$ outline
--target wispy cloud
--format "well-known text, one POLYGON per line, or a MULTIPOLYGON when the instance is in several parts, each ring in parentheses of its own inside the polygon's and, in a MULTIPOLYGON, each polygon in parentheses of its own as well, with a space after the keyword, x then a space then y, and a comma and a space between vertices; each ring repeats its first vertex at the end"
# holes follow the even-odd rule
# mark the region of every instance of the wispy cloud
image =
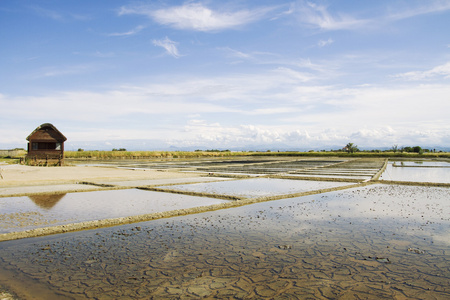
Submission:
POLYGON ((298 14, 299 21, 312 27, 321 29, 326 30, 332 30, 353 29, 365 24, 369 21, 368 20, 355 18, 349 15, 343 14, 331 14, 326 6, 308 2, 300 1, 295 8, 295 10, 298 14))
POLYGON ((70 75, 81 74, 89 72, 93 70, 93 67, 89 65, 83 65, 58 66, 46 67, 39 71, 39 73, 32 77, 36 78, 53 77, 54 77, 70 75))
POLYGON ((169 26, 177 29, 201 31, 205 32, 212 31, 218 31, 238 27, 255 21, 260 19, 274 8, 266 7, 251 10, 221 11, 216 11, 207 7, 200 3, 187 3, 180 6, 175 6, 167 8, 157 9, 147 6, 125 6, 120 9, 119 15, 128 14, 140 14, 145 15, 151 18, 156 22, 160 24, 169 26))
POLYGON ((158 46, 164 48, 168 54, 176 58, 182 57, 181 56, 177 48, 177 43, 171 40, 167 37, 164 38, 166 39, 158 40, 153 40, 153 44, 156 46, 158 46))
POLYGON ((450 2, 446 1, 438 0, 422 2, 409 3, 405 10, 405 4, 398 7, 393 4, 386 8, 386 12, 366 18, 357 17, 350 14, 346 14, 337 12, 330 12, 328 6, 300 0, 290 10, 290 15, 296 15, 300 23, 305 24, 313 28, 332 31, 339 30, 358 30, 362 28, 369 28, 378 27, 384 24, 414 17, 427 14, 444 12, 450 10, 450 2))
POLYGON ((73 14, 71 14, 71 16, 74 20, 83 21, 88 21, 93 19, 93 17, 89 15, 73 14))
POLYGON ((109 58, 114 57, 116 56, 114 52, 104 52, 98 51, 87 53, 89 52, 79 52, 75 51, 77 52, 71 52, 75 55, 86 56, 100 58, 109 58))
POLYGON ((423 71, 413 71, 394 75, 393 77, 396 78, 412 81, 424 80, 435 79, 440 77, 446 79, 450 78, 450 62, 435 67, 429 70, 423 71))
POLYGON ((269 20, 272 20, 270 21, 276 20, 282 17, 293 14, 295 11, 295 5, 291 3, 288 9, 283 11, 282 12, 277 14, 269 20))
POLYGON ((32 5, 27 7, 30 9, 36 14, 42 17, 51 19, 57 21, 69 21, 73 20, 78 21, 87 21, 92 19, 92 16, 88 15, 61 12, 36 5, 32 5))
POLYGON ((48 9, 38 6, 30 6, 29 8, 39 15, 43 17, 52 19, 57 21, 61 21, 65 19, 64 18, 62 14, 56 11, 48 9))
POLYGON ((395 8, 391 7, 389 12, 386 16, 386 19, 392 21, 400 20, 418 16, 427 14, 434 13, 444 12, 450 10, 450 1, 435 0, 424 2, 419 1, 420 4, 417 6, 411 5, 406 8, 403 6, 400 8, 395 8))
POLYGON ((242 52, 231 48, 230 47, 226 47, 224 48, 219 48, 219 50, 221 50, 225 51, 228 55, 229 56, 234 58, 245 59, 250 59, 254 57, 251 54, 242 52))
POLYGON ((245 61, 249 61, 256 64, 273 64, 278 65, 281 63, 273 59, 278 57, 280 55, 268 52, 257 51, 245 52, 241 51, 228 47, 219 47, 218 50, 225 52, 226 57, 235 60, 233 63, 239 63, 245 61))
POLYGON ((321 40, 318 42, 318 46, 321 47, 327 46, 332 44, 334 41, 333 39, 329 38, 326 40, 321 40))
POLYGON ((126 32, 115 33, 111 33, 107 35, 109 36, 127 36, 134 35, 138 33, 144 29, 146 27, 144 26, 140 25, 131 30, 126 32))
MULTIPOLYGON (((450 86, 443 84, 418 85, 412 84, 399 87, 365 86, 346 86, 312 85, 303 78, 303 74, 287 69, 281 69, 273 72, 224 76, 225 77, 177 78, 169 82, 117 87, 97 92, 85 91, 56 92, 41 96, 0 96, 0 104, 3 114, 9 118, 33 120, 48 119, 57 122, 90 123, 98 132, 106 128, 101 135, 118 134, 117 128, 122 130, 118 138, 161 138, 172 137, 174 145, 182 146, 190 143, 207 147, 239 147, 245 145, 284 143, 291 146, 316 147, 346 143, 350 140, 360 145, 381 147, 396 144, 448 144, 449 132, 448 118, 450 86), (170 118, 174 120, 168 129, 161 129, 156 118, 170 118), (129 120, 127 129, 118 128, 118 120, 129 120), (423 107, 424 98, 433 109, 424 114, 423 107), (72 114, 62 116, 57 112, 62 106, 72 114), (263 120, 257 116, 265 116, 263 120)), ((72 137, 86 140, 88 135, 78 132, 83 130, 74 125, 72 137)))
POLYGON ((110 58, 115 56, 115 53, 113 52, 104 52, 96 51, 95 53, 91 54, 92 56, 100 58, 110 58))

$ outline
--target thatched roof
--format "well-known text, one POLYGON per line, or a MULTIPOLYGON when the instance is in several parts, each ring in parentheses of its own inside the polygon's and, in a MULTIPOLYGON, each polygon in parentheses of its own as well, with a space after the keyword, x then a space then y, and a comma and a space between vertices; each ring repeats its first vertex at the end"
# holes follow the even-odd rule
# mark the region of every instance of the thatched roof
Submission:
POLYGON ((40 136, 39 139, 53 139, 62 142, 66 141, 67 139, 55 126, 49 123, 44 123, 36 128, 36 129, 25 139, 29 141, 32 136, 40 132, 41 131, 45 131, 49 132, 48 128, 52 134, 50 134, 50 133, 45 136, 40 136))

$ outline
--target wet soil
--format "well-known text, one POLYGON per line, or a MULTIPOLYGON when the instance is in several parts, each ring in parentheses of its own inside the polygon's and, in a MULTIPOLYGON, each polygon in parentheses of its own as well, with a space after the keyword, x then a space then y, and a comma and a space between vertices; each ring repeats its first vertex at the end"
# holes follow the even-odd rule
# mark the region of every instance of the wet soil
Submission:
MULTIPOLYGON (((157 171, 179 169, 198 177, 203 173, 212 178, 226 174, 236 181, 183 186, 174 192, 175 186, 165 186, 162 191, 238 198, 215 206, 172 211, 148 217, 146 223, 136 216, 116 219, 108 225, 102 225, 103 220, 85 222, 86 227, 68 226, 69 233, 4 242, 0 242, 0 283, 24 299, 185 299, 189 298, 260 299, 450 299, 450 232, 449 187, 439 181, 425 185, 420 180, 396 184, 392 181, 382 181, 389 184, 371 184, 370 179, 377 179, 387 165, 385 159, 274 159, 246 161, 183 162, 143 163, 135 168, 156 171, 146 178, 132 178, 144 188, 147 179, 155 180, 157 171), (319 186, 326 182, 335 187, 303 192, 299 178, 312 180, 309 185, 319 186), (127 223, 133 224, 83 231, 78 230, 127 223), (273 178, 244 179, 250 176, 272 176, 273 178), (252 179, 264 185, 251 185, 252 179)), ((116 188, 131 187, 132 183, 123 184, 119 177, 105 178, 96 181, 116 188)), ((52 202, 37 200, 45 209, 52 202)), ((185 196, 181 194, 170 194, 177 197, 185 196)))
POLYGON ((318 299, 379 298, 402 299, 444 299, 450 297, 449 236, 450 212, 447 204, 450 192, 445 188, 386 185, 373 185, 364 187, 303 197, 260 203, 231 209, 90 231, 0 243, 2 273, 19 277, 23 288, 33 294, 33 288, 45 288, 46 293, 40 299, 88 299, 211 298, 318 299))

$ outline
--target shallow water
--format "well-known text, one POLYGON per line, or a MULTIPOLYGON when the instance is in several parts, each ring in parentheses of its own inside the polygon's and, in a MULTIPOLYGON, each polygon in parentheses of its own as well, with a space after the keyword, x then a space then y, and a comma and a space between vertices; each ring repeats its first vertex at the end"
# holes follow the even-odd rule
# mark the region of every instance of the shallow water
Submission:
POLYGON ((160 186, 160 188, 164 188, 181 191, 186 191, 207 193, 245 197, 253 198, 255 197, 281 195, 285 195, 309 191, 331 188, 345 186, 351 184, 347 183, 337 182, 294 180, 263 178, 253 178, 251 179, 237 180, 221 182, 201 183, 184 185, 160 186))
POLYGON ((345 175, 329 174, 313 173, 303 174, 293 173, 288 175, 291 177, 298 177, 299 179, 304 178, 312 178, 310 177, 317 178, 323 178, 338 179, 342 179, 357 180, 362 181, 371 179, 372 176, 368 176, 354 175, 355 174, 349 175, 345 175))
POLYGON ((64 296, 76 299, 108 299, 189 298, 214 297, 218 298, 319 299, 354 298, 375 299, 383 298, 398 299, 448 299, 450 295, 450 258, 448 250, 450 246, 450 209, 448 202, 450 191, 444 188, 380 185, 375 185, 341 191, 261 203, 236 208, 117 227, 47 237, 0 243, 1 273, 5 276, 16 276, 16 288, 25 290, 39 299, 60 299, 64 296))
POLYGON ((446 183, 450 183, 450 168, 446 167, 450 164, 443 162, 424 162, 423 166, 414 162, 403 162, 404 167, 402 167, 402 162, 390 162, 386 169, 380 177, 381 180, 400 181, 423 182, 446 183), (395 167, 392 165, 395 163, 395 167), (420 167, 415 167, 417 165, 420 167))
POLYGON ((418 160, 416 161, 394 161, 393 163, 397 166, 407 166, 426 167, 450 167, 450 163, 449 162, 439 161, 430 161, 418 160))
POLYGON ((25 197, 12 197, 0 198, 0 217, 2 221, 0 225, 0 233, 4 233, 71 223, 139 215, 209 205, 227 202, 226 200, 171 194, 133 189, 116 190, 48 195, 37 195, 25 197))

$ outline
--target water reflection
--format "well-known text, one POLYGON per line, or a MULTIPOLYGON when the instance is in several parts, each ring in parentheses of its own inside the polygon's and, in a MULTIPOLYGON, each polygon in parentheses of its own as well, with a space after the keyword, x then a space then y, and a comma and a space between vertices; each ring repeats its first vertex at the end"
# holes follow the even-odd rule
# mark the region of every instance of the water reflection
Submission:
POLYGON ((249 197, 255 197, 292 194, 296 193, 350 185, 349 183, 336 182, 318 181, 287 180, 281 179, 259 178, 253 178, 251 179, 207 183, 187 184, 189 185, 162 186, 161 188, 165 188, 182 191, 188 191, 227 195, 249 197))
POLYGON ((50 195, 45 194, 41 195, 36 195, 28 196, 29 199, 32 200, 35 204, 41 208, 46 209, 51 209, 67 194, 58 194, 50 195))
POLYGON ((393 165, 399 167, 413 167, 411 166, 418 167, 450 167, 450 163, 441 161, 393 161, 393 165))
POLYGON ((116 190, 62 194, 56 195, 41 195, 25 197, 8 197, 0 198, 0 216, 2 220, 0 224, 0 233, 6 233, 44 227, 51 225, 59 225, 71 223, 139 215, 216 204, 226 202, 225 200, 214 199, 210 198, 179 195, 133 189, 116 190))
POLYGON ((32 279, 42 285, 50 284, 50 289, 60 297, 65 296, 77 299, 108 298, 146 299, 151 298, 215 298, 356 299, 360 298, 445 299, 450 297, 448 260, 450 209, 446 203, 450 196, 450 191, 444 188, 377 185, 337 192, 261 203, 230 209, 105 229, 0 244, 0 256, 5 263, 23 272, 23 287, 32 279))
POLYGON ((400 167, 402 166, 401 162, 390 162, 384 172, 379 179, 383 180, 402 181, 423 182, 446 183, 450 183, 450 168, 443 166, 443 164, 447 164, 449 163, 430 162, 424 163, 421 167, 416 167, 413 162, 403 162, 405 167, 400 167))

